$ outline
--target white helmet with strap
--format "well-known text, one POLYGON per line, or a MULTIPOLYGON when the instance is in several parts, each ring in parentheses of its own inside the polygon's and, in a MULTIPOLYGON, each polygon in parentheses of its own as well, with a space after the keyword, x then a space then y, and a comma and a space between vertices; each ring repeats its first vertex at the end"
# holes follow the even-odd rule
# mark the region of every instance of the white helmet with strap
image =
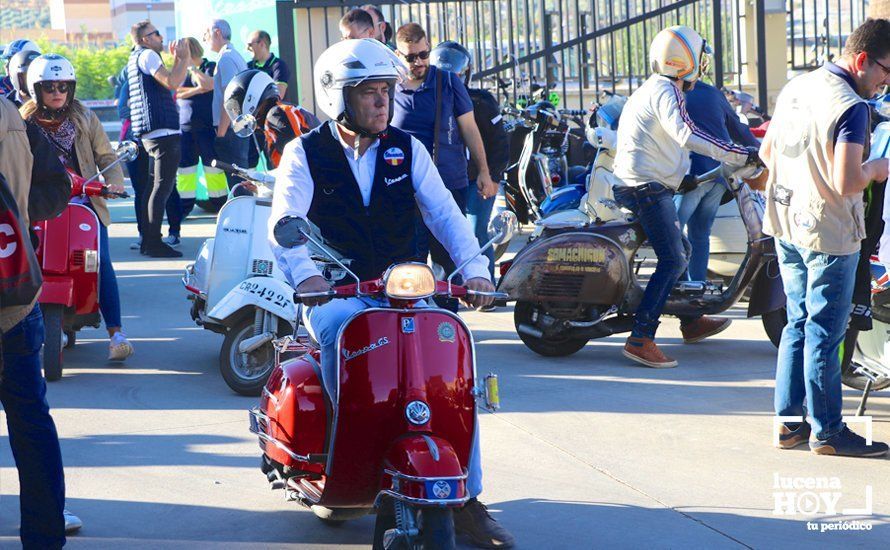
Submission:
POLYGON ((315 96, 318 107, 329 117, 353 131, 368 135, 364 129, 356 127, 347 100, 348 90, 363 83, 385 81, 390 82, 393 87, 390 91, 390 120, 393 114, 393 96, 395 83, 401 81, 406 68, 390 49, 375 39, 353 39, 340 41, 331 46, 320 55, 314 66, 315 96))
POLYGON ((27 82, 29 95, 40 103, 40 97, 36 92, 36 86, 42 82, 55 81, 69 82, 73 84, 68 96, 69 102, 74 97, 74 86, 76 83, 76 77, 74 68, 70 61, 58 54, 51 53, 40 56, 32 61, 27 70, 27 82))
POLYGON ((692 83, 698 80, 707 70, 709 65, 711 50, 704 39, 694 30, 685 26, 674 26, 661 30, 655 37, 650 48, 649 58, 652 71, 666 77, 692 83))

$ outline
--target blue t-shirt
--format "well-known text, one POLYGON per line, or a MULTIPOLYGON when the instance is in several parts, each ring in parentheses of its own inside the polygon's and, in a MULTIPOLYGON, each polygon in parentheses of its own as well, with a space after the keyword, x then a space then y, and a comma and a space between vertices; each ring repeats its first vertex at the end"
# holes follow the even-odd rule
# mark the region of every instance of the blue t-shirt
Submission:
MULTIPOLYGON (((835 143, 849 143, 865 145, 870 126, 870 115, 868 103, 863 102, 850 107, 840 118, 836 127, 834 138, 835 143)), ((824 66, 828 71, 843 78, 853 90, 857 90, 855 82, 847 71, 835 64, 827 61, 824 66)))
MULTIPOLYGON (((751 133, 747 125, 741 122, 738 116, 729 103, 722 91, 711 85, 698 81, 693 89, 686 93, 686 108, 687 112, 696 126, 713 136, 726 142, 733 142, 748 146, 759 147, 760 143, 751 133)), ((700 175, 718 166, 719 162, 711 158, 692 152, 690 173, 700 175)))
MULTIPOLYGON (((452 190, 461 189, 468 185, 466 150, 457 123, 457 118, 465 114, 473 111, 473 105, 465 86, 456 74, 448 71, 441 71, 442 109, 440 123, 439 149, 436 166, 447 188, 452 190)), ((394 114, 392 125, 408 133, 422 142, 432 155, 434 137, 436 94, 436 74, 439 70, 434 66, 430 66, 426 79, 416 90, 405 89, 401 84, 396 84, 394 114)))

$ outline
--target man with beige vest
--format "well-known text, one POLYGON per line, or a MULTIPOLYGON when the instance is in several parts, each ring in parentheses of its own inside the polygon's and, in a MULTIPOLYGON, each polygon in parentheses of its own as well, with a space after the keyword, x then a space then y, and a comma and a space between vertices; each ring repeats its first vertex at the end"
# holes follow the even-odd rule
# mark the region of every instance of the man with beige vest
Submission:
MULTIPOLYGON (((9 438, 19 475, 21 518, 20 538, 24 548, 61 548, 65 541, 66 526, 76 528, 81 524, 79 519, 64 512, 65 495, 64 478, 58 435, 46 400, 46 385, 42 375, 39 354, 44 338, 43 318, 39 307, 34 303, 24 306, 0 306, 0 399, 6 414, 9 438)), ((29 222, 54 217, 64 209, 70 194, 70 181, 48 143, 30 144, 24 124, 15 106, 7 100, 0 98, 0 170, 13 196, 26 227, 29 222)))
POLYGON ((776 415, 783 418, 779 431, 779 448, 790 449, 807 443, 815 454, 865 457, 882 456, 889 450, 885 443, 869 443, 849 429, 842 420, 841 372, 838 351, 847 327, 861 240, 865 237, 863 191, 872 181, 884 181, 888 175, 888 159, 863 162, 869 152, 869 109, 865 99, 874 95, 881 86, 890 84, 890 20, 869 18, 849 36, 841 59, 790 81, 779 95, 774 116, 760 152, 769 172, 764 232, 774 236, 787 300, 788 322, 782 334, 777 363, 775 399, 776 415), (816 437, 810 442, 811 430, 816 437))

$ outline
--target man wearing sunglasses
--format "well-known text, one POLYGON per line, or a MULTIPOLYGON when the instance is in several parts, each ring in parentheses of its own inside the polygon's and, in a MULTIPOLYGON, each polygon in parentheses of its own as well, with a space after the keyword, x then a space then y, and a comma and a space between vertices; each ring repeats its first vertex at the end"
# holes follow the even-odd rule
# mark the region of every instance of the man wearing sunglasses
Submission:
MULTIPOLYGON (((397 54, 409 68, 404 82, 396 84, 394 115, 392 125, 420 140, 430 153, 444 182, 462 213, 466 213, 468 185, 467 149, 472 162, 478 167, 477 186, 471 192, 477 192, 483 200, 496 195, 498 187, 491 177, 481 136, 475 121, 472 102, 462 80, 454 73, 439 70, 430 64, 430 44, 422 27, 415 23, 409 23, 399 28, 396 35, 397 54)), ((450 273, 456 268, 442 245, 430 235, 426 227, 420 222, 417 229, 418 256, 425 258, 430 253, 434 262, 442 266, 446 273, 450 273)), ((439 304, 457 312, 457 300, 439 304)))
POLYGON ((855 275, 862 241, 866 236, 863 191, 873 182, 883 182, 888 177, 888 160, 882 157, 869 161, 869 108, 865 100, 875 95, 881 87, 890 84, 890 20, 868 19, 848 37, 841 59, 790 81, 780 93, 772 120, 760 153, 771 173, 767 182, 764 232, 775 237, 780 270, 787 298, 787 321, 779 347, 774 400, 776 416, 796 418, 780 425, 778 446, 784 450, 807 444, 815 454, 866 457, 887 455, 887 444, 867 441, 847 428, 842 417, 843 406, 839 352, 850 317, 855 275))
MULTIPOLYGON (((141 252, 151 257, 182 257, 181 253, 162 241, 161 227, 168 198, 174 189, 181 152, 181 142, 178 110, 173 94, 184 81, 190 61, 190 53, 186 40, 173 41, 170 48, 173 55, 173 67, 169 70, 165 67, 160 55, 164 47, 163 37, 150 21, 135 23, 130 31, 135 45, 129 59, 127 67, 131 127, 134 136, 140 140, 149 157, 154 159, 152 185, 150 189, 136 190, 138 205, 141 213, 142 229, 141 252)), ((148 172, 147 162, 143 162, 140 168, 148 172)))

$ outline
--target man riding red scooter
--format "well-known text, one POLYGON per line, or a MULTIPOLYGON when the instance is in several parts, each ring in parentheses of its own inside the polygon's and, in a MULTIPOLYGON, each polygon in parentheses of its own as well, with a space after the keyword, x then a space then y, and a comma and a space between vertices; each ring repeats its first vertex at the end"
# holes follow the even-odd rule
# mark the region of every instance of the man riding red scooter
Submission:
MULTIPOLYGON (((377 281, 391 265, 417 260, 414 240, 415 212, 419 212, 427 226, 449 252, 455 264, 463 267, 466 292, 464 300, 476 307, 490 304, 494 290, 488 274, 487 258, 479 255, 479 246, 467 221, 456 207, 422 143, 392 126, 394 85, 403 76, 403 66, 387 47, 371 39, 342 41, 330 47, 319 58, 314 67, 315 96, 320 107, 332 120, 289 144, 281 160, 270 218, 270 238, 283 218, 306 218, 316 226, 325 245, 351 261, 350 268, 361 281, 377 281)), ((371 293, 371 285, 361 285, 363 292, 330 303, 331 285, 321 275, 305 247, 286 249, 272 241, 277 260, 304 303, 302 320, 321 349, 320 377, 334 408, 334 418, 356 412, 371 416, 389 394, 361 402, 345 402, 361 393, 343 390, 350 384, 361 384, 360 366, 399 346, 387 346, 392 337, 368 319, 380 308, 394 307, 384 293, 371 293), (367 315, 358 328, 353 319, 367 315), (341 378, 348 361, 350 377, 341 378)), ((455 528, 481 547, 502 548, 511 546, 514 538, 491 518, 476 497, 481 491, 481 465, 477 429, 473 429, 466 467, 466 504, 453 513, 455 528)), ((460 344, 452 349, 466 349, 454 359, 472 362, 472 337, 455 315, 441 321, 442 311, 430 308, 430 319, 406 317, 396 329, 401 339, 428 322, 435 322, 437 343, 460 344)), ((409 370, 400 383, 444 384, 437 395, 472 396, 472 375, 424 378, 420 358, 392 357, 409 370), (409 369, 402 364, 412 360, 418 363, 409 369)), ((417 431, 424 431, 423 412, 435 408, 416 398, 410 399, 404 412, 417 431)), ((424 264, 416 264, 416 279, 402 278, 408 287, 425 280, 424 264)), ((440 456, 433 438, 425 455, 433 461, 440 456)), ((396 368, 385 362, 375 364, 375 369, 396 368)), ((368 380, 365 395, 377 390, 368 380)), ((427 307, 421 300, 416 307, 427 307)))

